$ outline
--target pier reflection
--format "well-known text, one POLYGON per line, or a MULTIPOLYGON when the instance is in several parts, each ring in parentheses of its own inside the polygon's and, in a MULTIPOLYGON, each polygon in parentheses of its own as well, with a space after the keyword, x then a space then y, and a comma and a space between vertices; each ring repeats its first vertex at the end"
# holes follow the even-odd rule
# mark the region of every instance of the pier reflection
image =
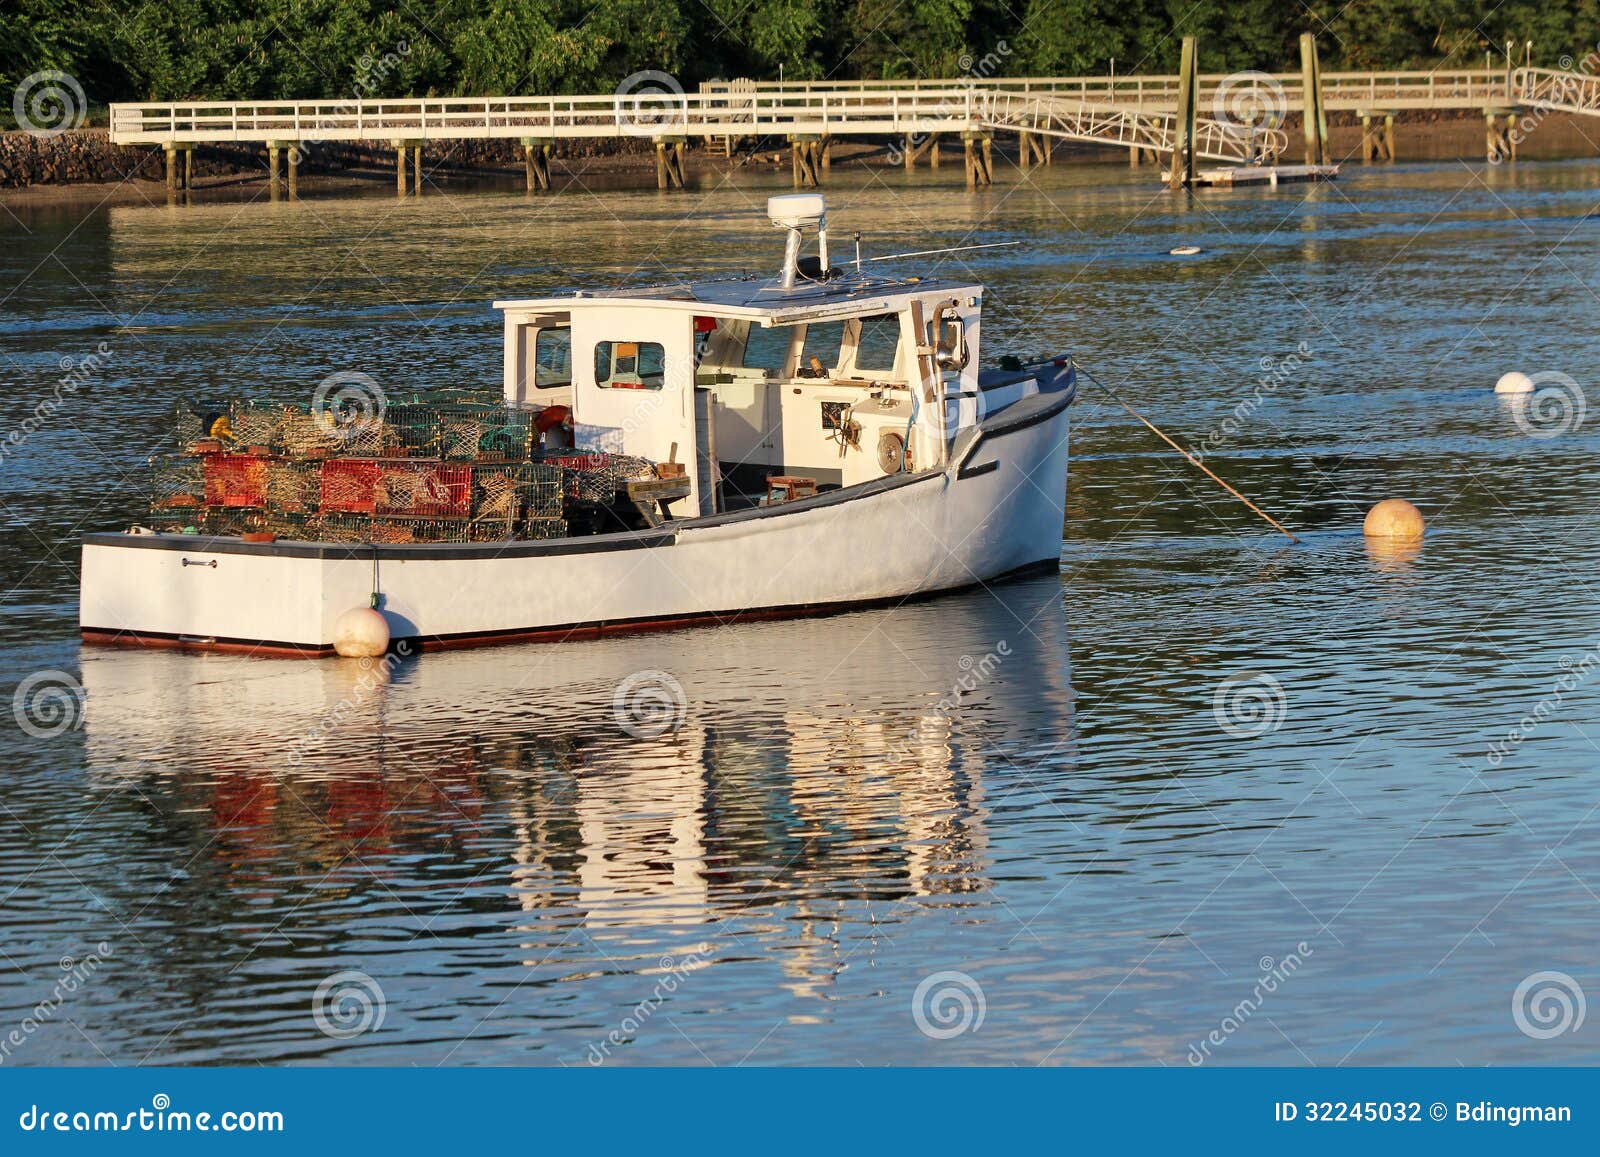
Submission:
POLYGON ((787 623, 756 624, 574 644, 434 654, 392 663, 263 660, 86 649, 81 670, 88 697, 87 758, 94 789, 135 793, 187 833, 192 859, 208 867, 172 884, 182 901, 225 923, 237 902, 291 879, 352 900, 499 927, 531 961, 576 926, 603 948, 656 927, 663 942, 696 940, 695 926, 779 905, 791 907, 785 970, 801 988, 828 971, 827 947, 841 902, 952 902, 987 889, 991 862, 987 779, 1008 769, 1004 750, 1067 741, 1072 706, 1061 583, 1052 577, 898 608, 787 623))

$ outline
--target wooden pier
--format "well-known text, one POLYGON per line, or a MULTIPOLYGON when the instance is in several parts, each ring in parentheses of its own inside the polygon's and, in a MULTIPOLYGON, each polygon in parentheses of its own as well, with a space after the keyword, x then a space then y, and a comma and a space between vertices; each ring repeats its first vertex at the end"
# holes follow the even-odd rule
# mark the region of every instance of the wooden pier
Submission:
POLYGON ((1363 160, 1394 160, 1396 114, 1415 109, 1476 109, 1487 117, 1489 158, 1514 157, 1516 116, 1531 108, 1600 115, 1600 78, 1541 69, 1422 72, 1321 73, 1314 39, 1306 35, 1299 74, 1199 74, 1192 39, 1187 39, 1178 76, 1011 78, 902 81, 710 82, 694 93, 662 92, 641 103, 634 94, 502 97, 114 104, 110 111, 110 137, 117 144, 158 146, 165 150, 169 190, 187 188, 193 147, 210 143, 259 143, 267 153, 271 187, 280 189, 280 159, 288 158, 287 193, 297 195, 299 152, 311 142, 383 141, 395 150, 397 192, 420 188, 423 150, 442 141, 505 138, 521 142, 529 191, 550 189, 549 159, 557 141, 641 137, 656 145, 658 186, 684 186, 683 150, 690 141, 713 142, 729 157, 740 140, 777 137, 789 144, 795 185, 816 185, 829 170, 831 145, 841 139, 870 137, 904 143, 904 163, 939 165, 941 139, 962 141, 968 184, 977 188, 993 181, 992 147, 997 134, 1016 137, 1020 168, 1049 163, 1057 141, 1127 149, 1132 163, 1165 158, 1174 184, 1192 184, 1200 161, 1220 162, 1236 171, 1273 168, 1289 145, 1278 123, 1289 110, 1303 111, 1307 167, 1328 166, 1327 117, 1330 111, 1354 111, 1361 119, 1363 160), (1251 104, 1277 113, 1261 123, 1237 124, 1217 105, 1242 86, 1251 104))

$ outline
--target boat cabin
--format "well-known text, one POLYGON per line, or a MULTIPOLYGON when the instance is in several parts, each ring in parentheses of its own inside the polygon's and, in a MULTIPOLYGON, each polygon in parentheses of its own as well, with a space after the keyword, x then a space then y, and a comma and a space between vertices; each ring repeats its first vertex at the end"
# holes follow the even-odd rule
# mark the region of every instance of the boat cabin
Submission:
POLYGON ((852 486, 881 476, 943 465, 956 434, 980 419, 979 364, 981 288, 968 282, 879 275, 858 260, 845 270, 829 265, 824 198, 810 193, 771 197, 768 216, 788 237, 778 277, 716 280, 613 292, 495 302, 504 315, 505 399, 516 406, 566 409, 571 446, 583 450, 615 452, 686 467, 690 493, 670 506, 673 517, 695 517, 784 500, 785 495, 852 486), (816 255, 802 255, 805 237, 816 237, 816 255))

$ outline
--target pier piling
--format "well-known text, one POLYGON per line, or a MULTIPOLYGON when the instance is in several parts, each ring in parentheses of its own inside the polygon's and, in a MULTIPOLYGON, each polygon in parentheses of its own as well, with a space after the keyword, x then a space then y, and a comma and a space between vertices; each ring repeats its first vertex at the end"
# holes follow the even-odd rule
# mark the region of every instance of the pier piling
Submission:
POLYGON ((546 138, 523 138, 526 187, 527 192, 547 191, 551 188, 549 163, 553 143, 546 138))
POLYGON ((1361 122, 1362 136, 1361 146, 1363 162, 1382 161, 1395 161, 1395 113, 1389 110, 1371 109, 1359 109, 1358 114, 1361 122))
POLYGON ((413 188, 415 194, 420 195, 423 190, 423 181, 422 160, 423 148, 421 144, 414 144, 412 149, 413 171, 413 188))
POLYGON ((291 145, 288 150, 287 157, 287 187, 289 200, 298 200, 298 173, 300 157, 300 148, 296 145, 291 145))
POLYGON ((188 191, 192 188, 193 165, 192 157, 194 146, 188 142, 171 142, 163 146, 165 163, 166 186, 169 197, 175 197, 178 190, 188 191))
POLYGON ((1328 164, 1328 150, 1327 146, 1328 128, 1323 96, 1319 57, 1315 37, 1312 33, 1303 33, 1300 38, 1302 71, 1303 111, 1305 151, 1305 164, 1315 166, 1328 164))
POLYGON ((666 137, 655 137, 657 163, 656 168, 658 189, 685 188, 684 164, 685 138, 680 136, 666 137))
MULTIPOLYGON (((820 139, 814 136, 796 135, 790 137, 793 183, 796 188, 817 187, 821 182, 821 146, 820 139)), ((910 156, 908 153, 907 163, 909 168, 910 156)))
POLYGON ((1490 106, 1484 110, 1486 123, 1486 159, 1490 164, 1517 160, 1517 135, 1514 131, 1519 110, 1513 107, 1490 106))
POLYGON ((281 146, 279 142, 274 141, 267 144, 269 186, 269 193, 272 200, 276 200, 280 197, 282 188, 281 181, 280 162, 281 146))
POLYGON ((1195 142, 1198 96, 1197 50, 1195 36, 1185 36, 1182 40, 1179 83, 1177 95, 1177 113, 1175 118, 1173 149, 1168 175, 1169 188, 1193 188, 1195 173, 1195 142))
POLYGON ((406 172, 406 165, 407 149, 403 143, 396 141, 394 145, 396 152, 396 191, 398 196, 404 197, 407 191, 406 172))
POLYGON ((993 182, 992 149, 992 139, 988 134, 968 131, 963 133, 966 184, 969 189, 991 186, 993 182))

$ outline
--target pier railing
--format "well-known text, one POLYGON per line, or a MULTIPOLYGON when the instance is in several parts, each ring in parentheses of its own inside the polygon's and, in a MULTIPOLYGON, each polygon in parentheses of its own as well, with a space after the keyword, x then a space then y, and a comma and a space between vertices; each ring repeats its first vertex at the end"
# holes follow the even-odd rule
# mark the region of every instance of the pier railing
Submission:
MULTIPOLYGON (((979 109, 991 98, 1029 96, 1076 103, 1085 108, 1167 113, 1176 109, 1177 77, 1136 76, 1120 78, 1007 78, 924 81, 726 82, 705 85, 696 93, 644 90, 620 94, 510 97, 116 104, 111 107, 111 140, 125 144, 387 139, 562 138, 765 135, 892 135, 985 128, 979 109)), ((1324 106, 1329 109, 1470 108, 1507 102, 1511 86, 1505 73, 1491 70, 1324 74, 1324 106)), ((1200 112, 1208 114, 1224 95, 1244 93, 1253 108, 1296 110, 1303 99, 1299 75, 1238 74, 1201 76, 1200 112)))

